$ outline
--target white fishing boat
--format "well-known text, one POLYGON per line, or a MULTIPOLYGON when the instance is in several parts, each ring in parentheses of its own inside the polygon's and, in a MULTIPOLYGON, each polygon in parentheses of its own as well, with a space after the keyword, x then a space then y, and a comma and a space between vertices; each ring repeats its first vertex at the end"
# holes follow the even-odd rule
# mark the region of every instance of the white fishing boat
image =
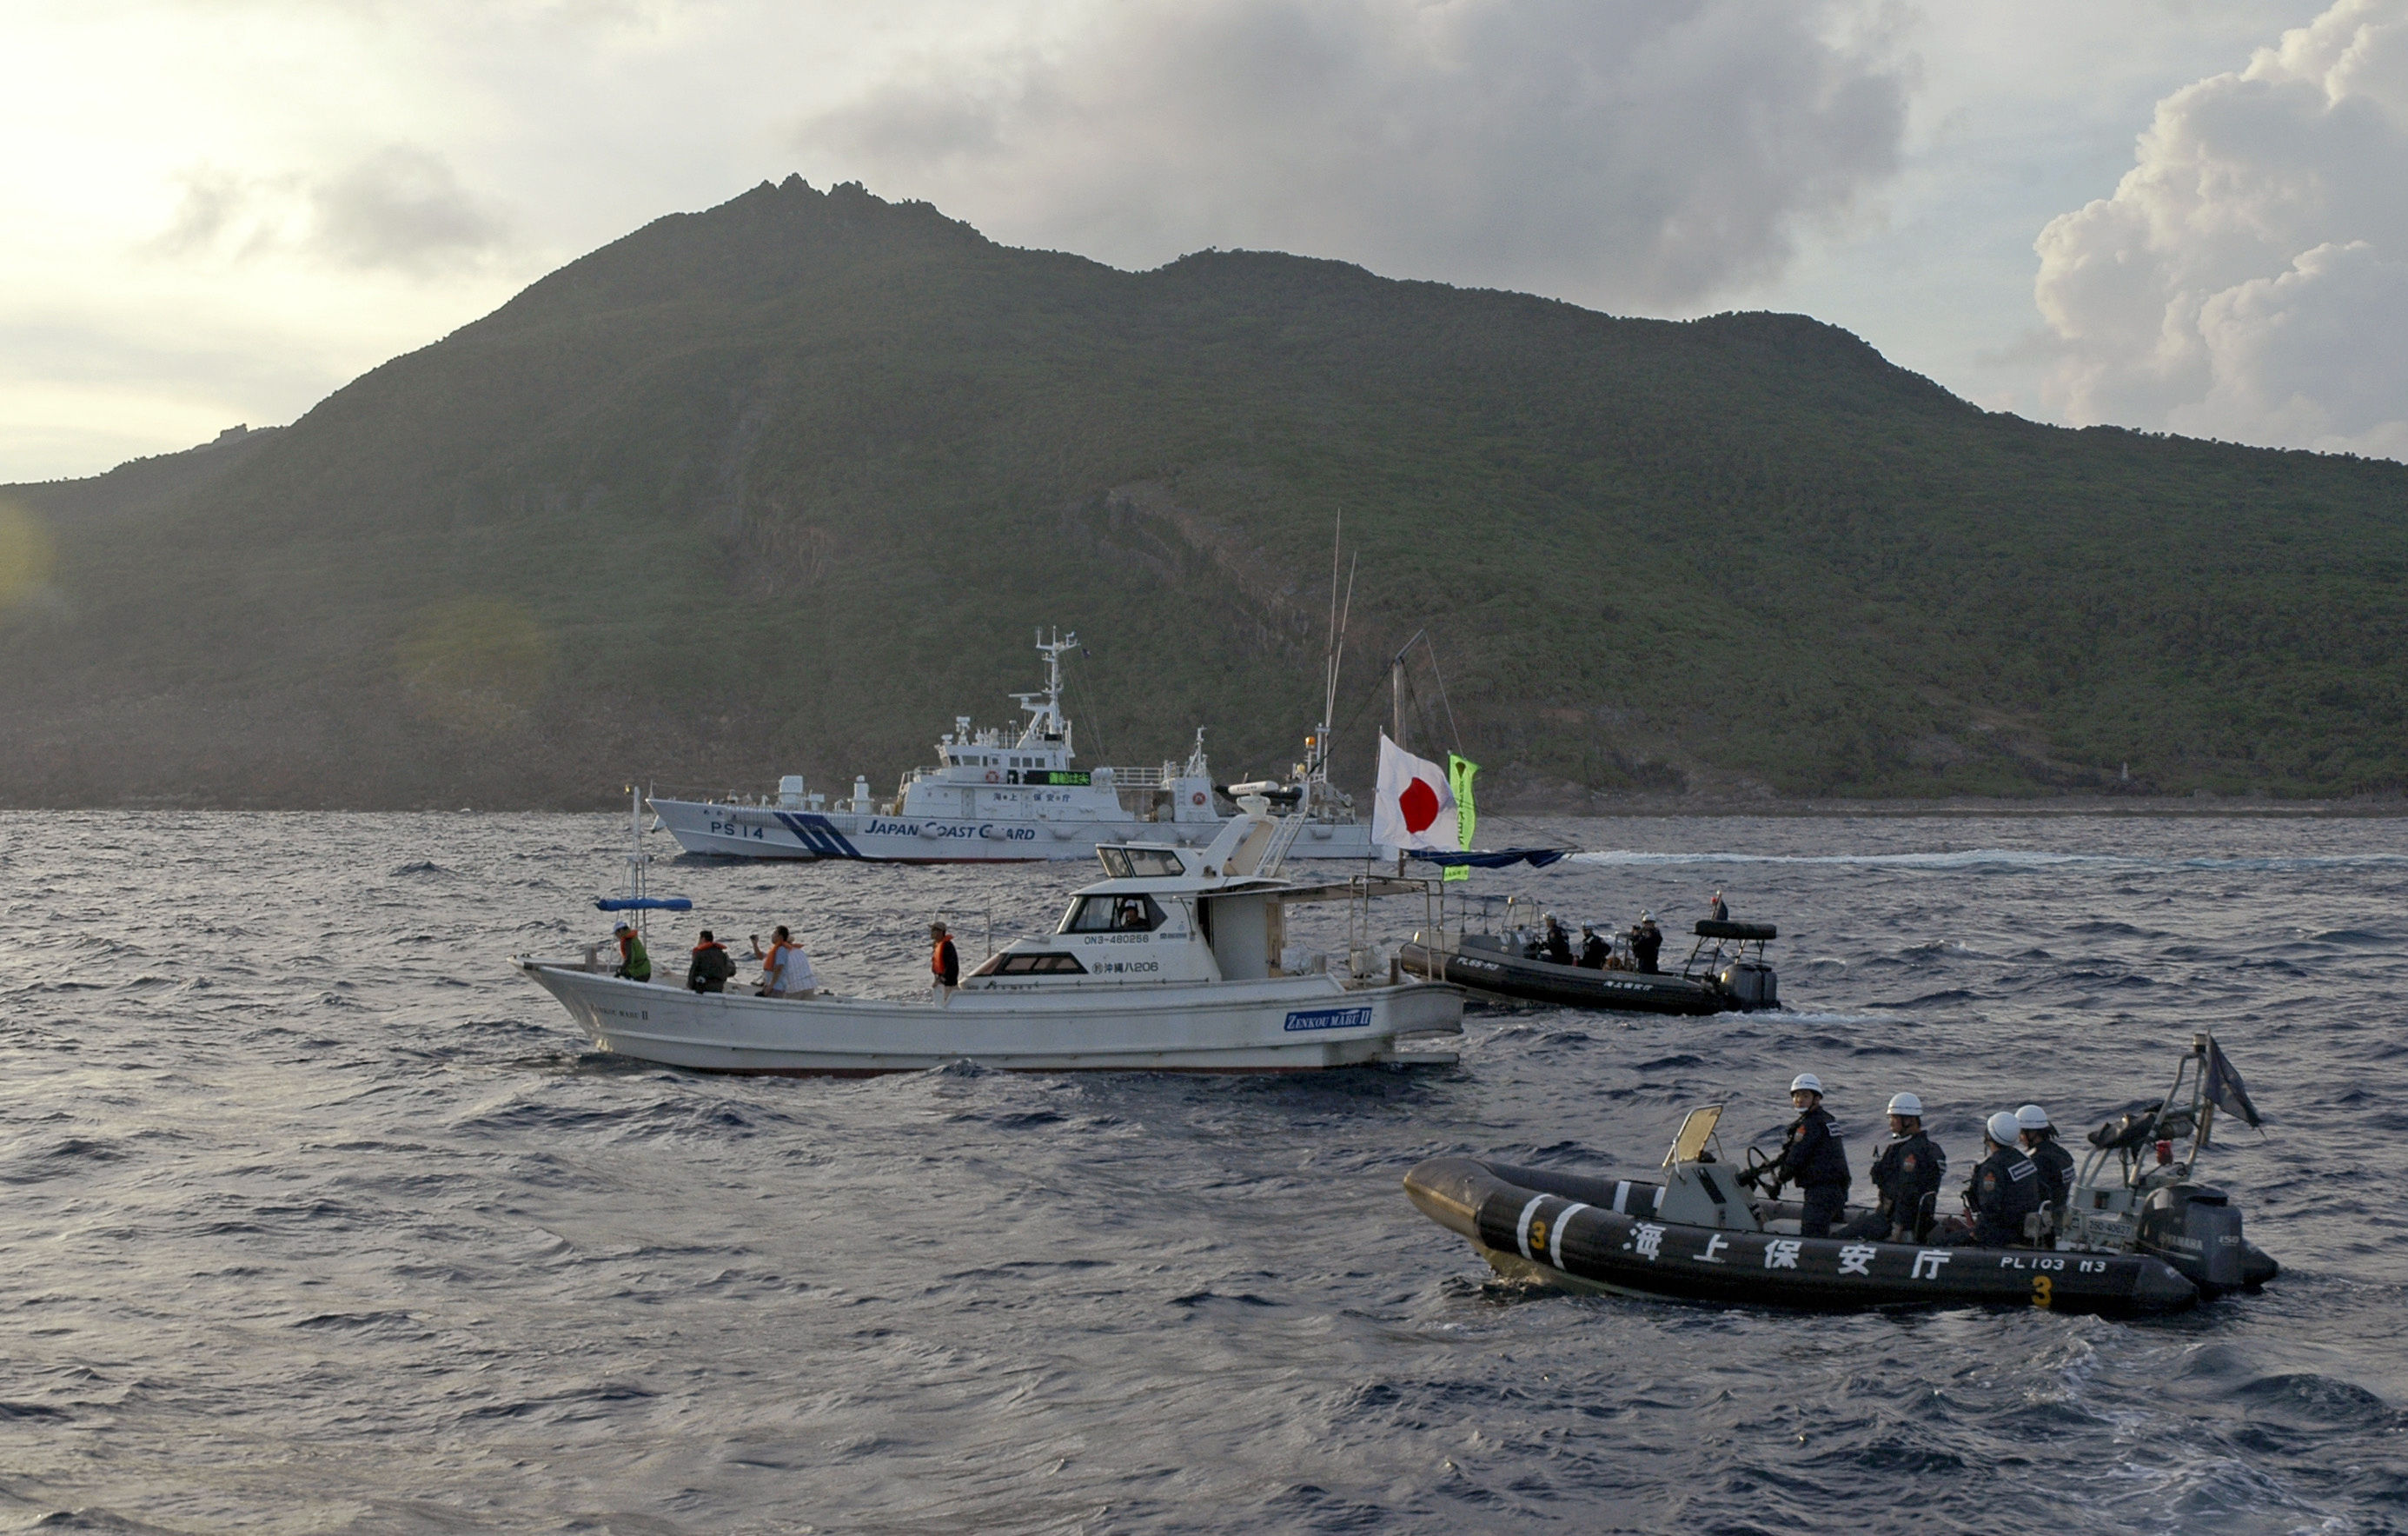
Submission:
MULTIPOLYGON (((512 964, 554 995, 601 1050, 673 1066, 729 1072, 853 1075, 922 1069, 962 1060, 1010 1069, 1285 1071, 1374 1064, 1452 1064, 1453 1053, 1411 1049, 1412 1039, 1460 1033, 1462 992, 1399 974, 1392 958, 1351 939, 1342 955, 1312 955, 1286 940, 1286 909, 1302 902, 1364 903, 1382 896, 1428 896, 1428 884, 1368 873, 1339 880, 1289 880, 1279 872, 1305 826, 1301 815, 1273 818, 1264 798, 1253 795, 1202 848, 1156 841, 1105 845, 1096 851, 1108 878, 1077 892, 1054 932, 1011 942, 978 966, 945 1002, 836 996, 766 997, 734 985, 720 993, 691 991, 674 973, 642 983, 609 975, 597 944, 577 958, 512 957, 512 964)), ((637 885, 609 910, 666 904, 637 885)), ((1368 922, 1348 922, 1349 935, 1368 934, 1368 922)))
POLYGON ((684 797, 655 792, 649 801, 659 823, 687 853, 724 856, 915 863, 1015 862, 1091 858, 1101 844, 1141 839, 1197 848, 1213 841, 1228 819, 1222 808, 1231 796, 1257 793, 1303 818, 1292 858, 1368 860, 1379 854, 1349 799, 1326 781, 1326 726, 1307 742, 1307 756, 1288 780, 1215 787, 1199 729, 1187 761, 1150 767, 1075 768, 1074 729, 1062 706, 1062 657, 1078 648, 1077 637, 1039 633, 1036 644, 1046 667, 1044 692, 1011 696, 1029 718, 1015 727, 978 727, 965 715, 937 742, 937 763, 906 771, 891 799, 873 797, 867 777, 856 777, 849 797, 810 792, 802 776, 786 775, 775 796, 684 797))

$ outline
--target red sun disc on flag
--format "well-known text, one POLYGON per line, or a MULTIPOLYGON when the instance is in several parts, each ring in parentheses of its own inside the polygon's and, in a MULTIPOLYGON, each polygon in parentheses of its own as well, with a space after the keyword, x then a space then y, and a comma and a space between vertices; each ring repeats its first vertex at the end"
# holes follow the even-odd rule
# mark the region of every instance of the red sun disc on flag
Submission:
POLYGON ((1416 835, 1422 833, 1436 821, 1440 807, 1438 797, 1426 781, 1417 777, 1399 794, 1399 809, 1409 830, 1416 835))

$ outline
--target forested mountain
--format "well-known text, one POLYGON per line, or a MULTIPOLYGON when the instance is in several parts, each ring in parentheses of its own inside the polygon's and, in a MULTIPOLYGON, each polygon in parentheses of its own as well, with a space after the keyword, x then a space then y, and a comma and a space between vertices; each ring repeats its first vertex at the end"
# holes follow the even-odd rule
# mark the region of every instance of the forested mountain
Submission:
POLYGON ((631 780, 753 789, 781 770, 888 787, 959 711, 1002 720, 1005 692, 1037 685, 1033 626, 1075 627, 1092 653, 1070 663, 1084 761, 1149 762, 1179 752, 1199 724, 1225 778, 1284 767, 1317 711, 1334 518, 1360 560, 1342 707, 1341 780, 1364 783, 1386 653, 1426 628, 1440 668, 1415 671, 1436 745, 1459 739, 1501 785, 1878 796, 2057 791, 2397 793, 2408 780, 2401 737, 2408 467, 2100 430, 2066 431, 1976 409, 1834 328, 1795 316, 1739 313, 1683 323, 1616 319, 1541 298, 1383 280, 1352 266, 1277 254, 1207 251, 1144 274, 995 244, 931 208, 789 179, 698 214, 666 217, 538 281, 491 316, 358 379, 294 423, 76 481, 0 489, 0 801, 316 807, 594 805, 631 780))

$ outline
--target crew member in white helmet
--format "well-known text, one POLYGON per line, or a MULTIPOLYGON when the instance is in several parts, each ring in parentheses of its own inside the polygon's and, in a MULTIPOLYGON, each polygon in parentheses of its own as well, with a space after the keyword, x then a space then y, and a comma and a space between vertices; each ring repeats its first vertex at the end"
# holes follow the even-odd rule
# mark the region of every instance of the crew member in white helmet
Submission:
POLYGON ((1966 1216, 1944 1223, 1933 1235, 1933 1242, 1953 1245, 1971 1244, 1987 1248, 2025 1245, 2025 1219, 2039 1208, 2039 1169, 2019 1145, 2020 1127, 2014 1113, 2002 1111, 1990 1116, 1985 1127, 1985 1158, 1976 1168, 1964 1192, 1966 1216))
POLYGON ((1934 1205, 1946 1170, 1945 1153, 1929 1140, 1923 1127, 1921 1099, 1911 1091, 1895 1094, 1886 1107, 1892 1141, 1883 1147, 1871 1165, 1871 1179, 1879 1194, 1875 1211, 1858 1217, 1840 1232, 1842 1237, 1903 1242, 1923 1241, 1932 1224, 1934 1205))
POLYGON ((1842 1135, 1834 1127, 1831 1116, 1822 1109, 1822 1086, 1816 1075, 1803 1072, 1792 1081, 1791 1100, 1800 1113, 1788 1128, 1782 1154, 1772 1166, 1771 1192, 1786 1182, 1799 1185, 1801 1193, 1800 1236, 1826 1239, 1843 1210, 1851 1179, 1842 1135))
POLYGON ((2027 1103, 2014 1113, 2020 1129, 2019 1143, 2038 1167, 2042 1199, 2058 1213, 2064 1212, 2074 1171, 2074 1160, 2071 1153, 2057 1143, 2056 1132, 2047 1112, 2040 1105, 2027 1103))

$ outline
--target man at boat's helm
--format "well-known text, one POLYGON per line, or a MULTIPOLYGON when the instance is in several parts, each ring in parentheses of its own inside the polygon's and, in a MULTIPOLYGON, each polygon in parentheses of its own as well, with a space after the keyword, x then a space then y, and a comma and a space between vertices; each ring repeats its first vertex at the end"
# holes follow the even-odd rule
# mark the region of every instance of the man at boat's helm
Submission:
POLYGON ((2039 1169, 2018 1144, 2021 1128, 2014 1114, 2004 1111, 1990 1115, 1985 1129, 1985 1156, 1964 1191, 1966 1216, 1943 1223, 1931 1234, 1934 1244, 2007 1247, 2023 1243, 2025 1219, 2039 1208, 2039 1169))
POLYGON ((651 981, 652 968, 648 954, 637 930, 631 924, 623 920, 614 927, 614 936, 623 959, 614 975, 638 982, 651 981))
POLYGON ((1876 1210, 1852 1222, 1838 1234, 1850 1239, 1898 1242, 1922 1242, 1931 1223, 1934 1204, 1947 1167, 1944 1152, 1929 1141, 1923 1127, 1920 1098, 1912 1092, 1899 1092, 1888 1102, 1887 1111, 1892 1140, 1875 1157, 1870 1173, 1879 1194, 1876 1210))
POLYGON ((1851 1179, 1842 1134, 1835 1129, 1831 1116, 1821 1108, 1822 1093, 1818 1076, 1802 1072, 1792 1081, 1791 1098, 1799 1114, 1788 1127, 1782 1154, 1763 1170, 1771 1177, 1764 1192, 1773 1195, 1784 1182, 1800 1185, 1802 1207, 1799 1230, 1802 1238, 1828 1238, 1832 1226, 1843 1211, 1851 1179))
POLYGON ((2014 1113, 2020 1130, 2019 1142, 2038 1168, 2041 1199, 2057 1212, 2063 1213, 2074 1173, 2074 1160, 2071 1155, 2057 1142, 2056 1132, 2045 1109, 2036 1104, 2025 1104, 2014 1113))

